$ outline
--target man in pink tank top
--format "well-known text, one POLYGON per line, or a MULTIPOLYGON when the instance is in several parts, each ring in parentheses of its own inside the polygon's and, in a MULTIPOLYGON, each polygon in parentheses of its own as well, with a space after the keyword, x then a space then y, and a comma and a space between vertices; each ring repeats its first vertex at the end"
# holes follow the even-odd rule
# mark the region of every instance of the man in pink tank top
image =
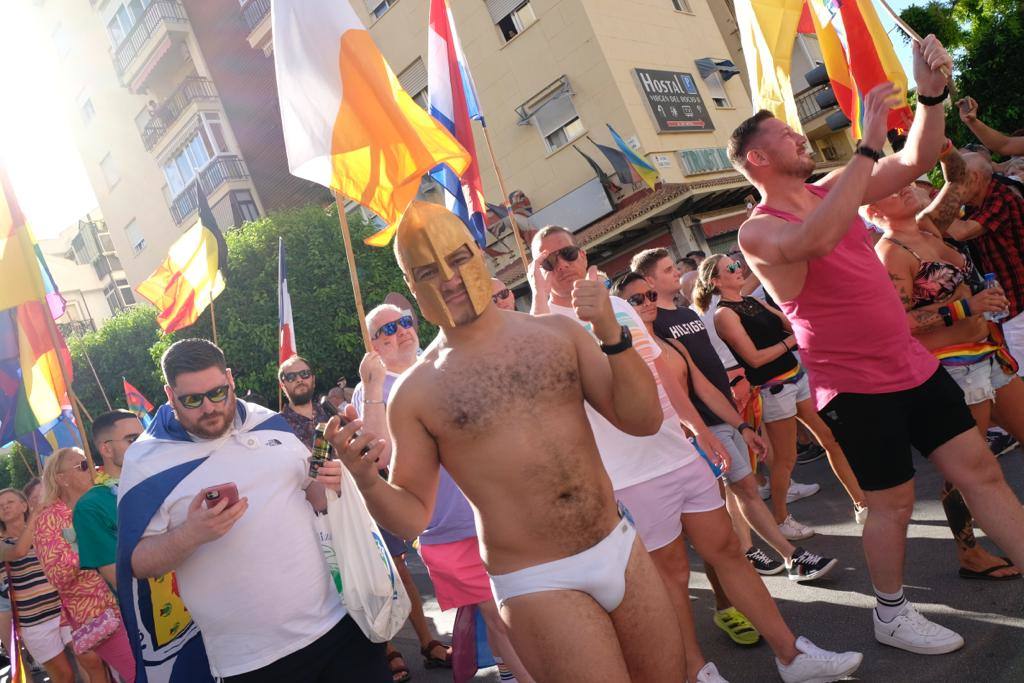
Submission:
POLYGON ((842 447, 866 495, 870 511, 863 533, 864 548, 877 602, 872 618, 877 641, 920 654, 941 654, 961 648, 964 640, 957 634, 924 618, 903 596, 903 575, 907 528, 914 504, 912 446, 926 456, 958 487, 984 529, 1019 567, 1024 560, 1024 512, 973 422, 958 386, 911 334, 902 305, 875 253, 857 208, 893 193, 933 167, 945 139, 942 103, 948 94, 945 74, 952 70, 949 55, 933 35, 914 45, 914 74, 918 90, 917 111, 903 151, 881 159, 890 108, 899 101, 897 88, 886 82, 869 91, 863 102, 863 138, 852 161, 812 186, 803 184, 816 165, 806 150, 806 139, 764 110, 740 125, 730 138, 729 153, 734 166, 760 190, 763 201, 741 228, 738 241, 748 263, 791 320, 818 409, 842 447))

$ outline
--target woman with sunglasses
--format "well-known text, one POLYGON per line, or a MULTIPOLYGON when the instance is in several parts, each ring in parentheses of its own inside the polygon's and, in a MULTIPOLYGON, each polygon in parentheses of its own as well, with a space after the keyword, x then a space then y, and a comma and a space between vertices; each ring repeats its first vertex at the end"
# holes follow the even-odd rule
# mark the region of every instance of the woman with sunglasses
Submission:
POLYGON ((40 563, 48 579, 60 596, 62 611, 71 628, 73 648, 91 683, 99 683, 109 680, 104 661, 125 681, 131 683, 135 677, 135 662, 115 598, 103 578, 94 570, 80 570, 71 512, 75 504, 93 485, 93 471, 81 450, 77 448, 61 448, 49 457, 43 469, 43 505, 35 528, 34 539, 40 563))
POLYGON ((714 320, 717 332, 743 367, 755 394, 748 406, 747 417, 754 424, 764 423, 773 451, 770 475, 771 503, 774 516, 781 532, 790 541, 800 540, 813 536, 814 530, 794 519, 787 509, 787 495, 796 458, 797 419, 811 431, 825 449, 832 468, 853 502, 855 519, 860 523, 866 518, 865 498, 840 447, 814 408, 806 375, 793 353, 797 345, 789 322, 783 313, 759 300, 740 294, 745 282, 740 263, 719 253, 708 258, 700 265, 694 303, 700 311, 706 310, 714 293, 720 296, 714 320))

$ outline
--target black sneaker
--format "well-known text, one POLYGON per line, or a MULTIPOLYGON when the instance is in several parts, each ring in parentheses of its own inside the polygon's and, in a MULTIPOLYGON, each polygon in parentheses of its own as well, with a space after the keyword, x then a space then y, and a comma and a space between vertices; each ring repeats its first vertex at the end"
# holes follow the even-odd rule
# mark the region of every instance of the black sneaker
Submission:
POLYGON ((791 563, 788 569, 788 577, 791 581, 804 582, 822 578, 832 570, 838 562, 838 559, 823 557, 809 552, 798 546, 794 551, 791 563))
POLYGON ((987 439, 990 450, 997 456, 1004 454, 1016 448, 1019 444, 1017 440, 1001 429, 989 429, 987 433, 987 439))
POLYGON ((803 445, 798 444, 797 449, 796 464, 805 464, 818 460, 826 455, 826 451, 818 444, 813 442, 803 445))
POLYGON ((771 557, 759 548, 753 546, 744 554, 757 573, 763 575, 774 575, 782 572, 785 568, 784 563, 771 557))

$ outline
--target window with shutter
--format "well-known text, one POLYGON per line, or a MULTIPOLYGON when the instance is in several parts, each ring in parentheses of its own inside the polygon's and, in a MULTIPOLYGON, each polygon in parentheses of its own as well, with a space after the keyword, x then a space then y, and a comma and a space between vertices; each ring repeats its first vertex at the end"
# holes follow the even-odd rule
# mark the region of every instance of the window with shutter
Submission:
POLYGON ((537 20, 532 6, 528 0, 485 0, 487 8, 493 22, 499 30, 503 39, 507 42, 516 36, 537 20))
POLYGON ((425 109, 427 108, 427 96, 428 78, 426 66, 421 58, 417 58, 414 62, 401 72, 398 76, 398 80, 403 88, 419 105, 425 109))

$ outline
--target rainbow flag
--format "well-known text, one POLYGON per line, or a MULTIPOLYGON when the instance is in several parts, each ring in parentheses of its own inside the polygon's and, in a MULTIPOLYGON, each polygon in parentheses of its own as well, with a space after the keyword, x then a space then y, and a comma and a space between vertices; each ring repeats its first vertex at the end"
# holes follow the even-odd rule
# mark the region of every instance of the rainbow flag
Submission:
POLYGON ((831 84, 840 107, 851 122, 853 139, 862 138, 863 100, 866 93, 879 84, 888 81, 898 86, 904 103, 889 112, 888 129, 908 130, 914 115, 906 101, 907 79, 890 40, 870 0, 807 0, 810 12, 831 84))
POLYGON ((0 262, 5 285, 0 289, 0 445, 37 431, 49 422, 57 420, 70 405, 68 390, 61 366, 61 359, 70 373, 71 363, 66 343, 52 320, 64 313, 64 301, 57 289, 17 202, 5 173, 0 169, 0 235, 8 235, 0 262))
POLYGON ((645 160, 634 152, 625 142, 610 124, 606 124, 614 141, 626 158, 633 169, 651 189, 654 189, 656 181, 658 180, 658 172, 645 160))
POLYGON ((154 410, 154 406, 141 394, 141 392, 128 382, 126 378, 122 378, 126 401, 128 410, 136 414, 142 423, 144 428, 148 428, 152 420, 151 414, 154 410))
POLYGON ((388 226, 365 241, 379 247, 389 242, 408 207, 417 194, 422 176, 443 162, 460 178, 470 166, 471 156, 448 131, 407 94, 348 1, 274 0, 272 18, 275 63, 283 132, 291 174, 324 185, 374 211, 388 226))

